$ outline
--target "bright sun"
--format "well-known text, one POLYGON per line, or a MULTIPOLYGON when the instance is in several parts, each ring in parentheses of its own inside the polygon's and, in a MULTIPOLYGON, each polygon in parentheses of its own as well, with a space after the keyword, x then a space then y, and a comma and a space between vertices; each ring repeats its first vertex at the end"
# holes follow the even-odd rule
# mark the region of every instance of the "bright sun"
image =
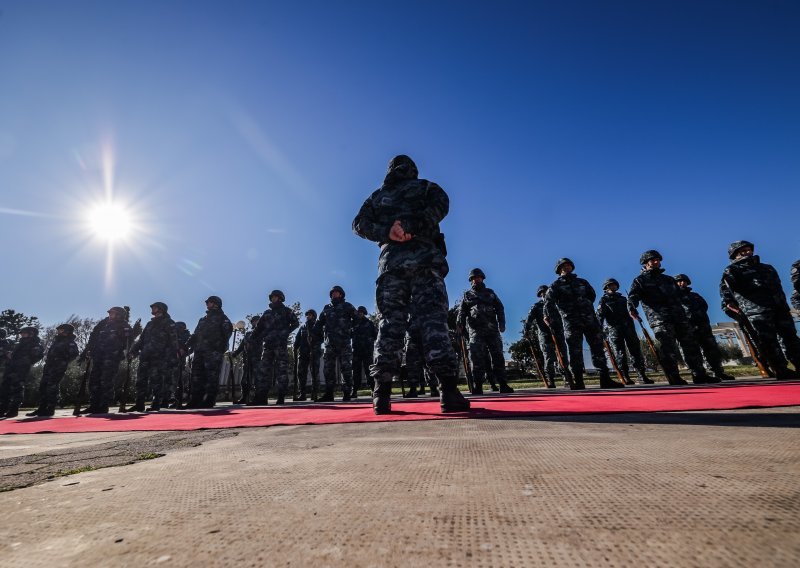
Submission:
POLYGON ((124 239, 131 233, 132 225, 131 213, 122 206, 112 203, 107 203, 94 207, 89 214, 89 225, 93 233, 98 237, 107 241, 115 241, 124 239))

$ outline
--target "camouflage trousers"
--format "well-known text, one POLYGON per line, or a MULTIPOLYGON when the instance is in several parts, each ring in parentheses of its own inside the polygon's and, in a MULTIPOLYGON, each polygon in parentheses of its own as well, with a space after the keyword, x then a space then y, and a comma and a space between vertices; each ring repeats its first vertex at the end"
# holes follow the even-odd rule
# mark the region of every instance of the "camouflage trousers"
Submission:
POLYGON ((243 398, 255 387, 256 378, 261 362, 261 357, 249 357, 245 356, 243 359, 243 367, 240 386, 243 398))
POLYGON ((660 361, 668 378, 679 376, 678 363, 680 359, 678 349, 679 344, 685 362, 689 368, 693 377, 705 375, 705 370, 703 364, 702 356, 693 336, 693 331, 688 321, 659 319, 650 322, 655 338, 659 343, 658 353, 660 361))
POLYGON ((326 389, 330 389, 334 387, 336 383, 337 373, 337 362, 338 362, 342 380, 342 386, 343 392, 349 393, 352 389, 352 368, 353 356, 351 344, 337 345, 326 343, 323 359, 323 366, 326 389))
POLYGON ((501 384, 505 382, 505 362, 503 352, 502 338, 498 332, 475 332, 471 329, 468 348, 473 375, 476 387, 481 386, 487 379, 487 373, 492 372, 491 382, 497 381, 501 384))
POLYGON ((173 388, 172 383, 175 374, 174 365, 170 362, 160 360, 140 359, 137 372, 136 385, 136 402, 143 404, 152 392, 153 406, 159 406, 168 402, 173 388))
POLYGON ((646 366, 641 349, 640 341, 637 333, 632 321, 630 325, 626 324, 618 327, 607 326, 606 330, 609 343, 612 349, 618 366, 624 377, 628 380, 630 367, 628 353, 633 362, 633 368, 641 374, 646 374, 646 366))
POLYGON ((569 355, 569 366, 574 378, 582 377, 584 372, 583 345, 583 339, 585 338, 590 351, 592 365, 602 373, 608 373, 608 366, 604 349, 600 324, 596 319, 586 319, 582 321, 574 321, 564 320, 564 335, 569 355))
POLYGON ((353 383, 355 390, 359 390, 362 384, 372 389, 372 382, 370 376, 370 368, 373 362, 373 354, 372 350, 354 350, 352 360, 353 383))
POLYGON ((219 351, 195 351, 192 364, 190 391, 190 402, 198 403, 202 401, 204 397, 211 401, 216 401, 216 397, 219 389, 220 375, 223 359, 223 352, 219 351))
POLYGON ((413 312, 419 331, 425 367, 436 376, 455 376, 457 371, 457 359, 450 340, 447 322, 448 308, 448 297, 443 277, 436 271, 427 267, 399 269, 383 273, 377 280, 376 303, 380 317, 377 340, 374 349, 374 362, 371 368, 371 376, 379 383, 389 383, 400 374, 401 358, 408 321, 409 311, 413 312))
POLYGON ((419 339, 416 334, 411 334, 406 337, 405 348, 405 362, 406 374, 409 387, 416 388, 422 385, 428 384, 431 388, 439 386, 436 383, 436 378, 431 375, 425 367, 419 339))
POLYGON ((59 385, 67 370, 68 364, 60 363, 62 364, 45 364, 39 386, 39 394, 40 398, 39 403, 40 407, 55 407, 59 402, 59 385))
POLYGON ((0 408, 9 409, 19 408, 23 401, 25 384, 30 374, 31 365, 23 365, 15 366, 7 364, 5 370, 0 386, 0 408))
POLYGON ((88 384, 89 402, 90 406, 98 408, 106 408, 112 405, 115 400, 115 382, 119 369, 120 363, 122 359, 121 355, 107 357, 92 357, 90 374, 88 380, 88 384))
POLYGON ((712 332, 711 326, 706 324, 694 326, 693 333, 693 337, 710 369, 717 375, 724 372, 722 365, 722 359, 719 346, 712 332))
POLYGON ((547 376, 547 378, 554 381, 555 380, 557 364, 557 358, 553 341, 550 335, 537 330, 537 337, 539 341, 540 352, 543 359, 543 370, 547 376))
POLYGON ((285 394, 288 389, 288 376, 289 362, 288 351, 285 344, 278 346, 265 346, 262 353, 262 357, 260 363, 255 379, 255 400, 260 400, 267 397, 273 382, 277 387, 279 394, 285 394))
POLYGON ((317 392, 319 388, 319 382, 320 361, 322 354, 321 346, 313 346, 308 352, 300 352, 298 359, 298 371, 300 389, 304 392, 308 384, 310 370, 312 391, 317 392))
POLYGON ((769 317, 750 316, 750 321, 757 334, 759 343, 770 366, 776 372, 785 370, 787 358, 800 373, 800 340, 791 316, 789 312, 775 316, 769 317), (779 337, 785 348, 785 355, 780 345, 779 337))

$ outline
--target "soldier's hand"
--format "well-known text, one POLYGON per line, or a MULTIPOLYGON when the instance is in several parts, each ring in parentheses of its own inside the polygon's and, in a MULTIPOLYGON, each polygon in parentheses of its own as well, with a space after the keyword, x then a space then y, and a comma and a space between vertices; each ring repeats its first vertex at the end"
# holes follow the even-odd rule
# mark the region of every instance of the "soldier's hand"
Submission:
POLYGON ((630 310, 629 313, 632 318, 638 321, 640 319, 639 316, 638 312, 634 310, 630 310))
POLYGON ((413 235, 406 233, 401 224, 400 220, 396 220, 391 228, 389 233, 389 237, 392 241, 399 242, 405 242, 412 239, 413 235))
POLYGON ((735 304, 729 303, 726 306, 728 310, 736 314, 740 314, 741 310, 735 304))
POLYGON ((500 326, 499 329, 500 333, 504 333, 506 328, 505 327, 504 325, 500 326))
POLYGON ((549 328, 551 324, 551 321, 549 317, 548 316, 544 316, 543 319, 544 322, 549 328))

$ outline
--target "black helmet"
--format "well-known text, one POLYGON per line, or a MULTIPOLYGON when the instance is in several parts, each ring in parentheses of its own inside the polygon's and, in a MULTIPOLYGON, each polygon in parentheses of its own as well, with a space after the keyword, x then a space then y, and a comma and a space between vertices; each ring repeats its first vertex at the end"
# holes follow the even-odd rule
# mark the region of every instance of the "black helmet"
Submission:
POLYGON ((575 269, 575 265, 573 261, 570 260, 572 259, 566 258, 560 258, 556 263, 555 268, 555 272, 556 274, 560 274, 560 267, 565 264, 569 264, 572 266, 573 270, 575 269))
POLYGON ((479 277, 485 279, 486 277, 483 271, 479 268, 475 268, 470 271, 469 276, 469 281, 471 282, 474 278, 479 277))
POLYGON ((329 293, 329 297, 332 297, 332 295, 334 291, 338 291, 342 296, 343 299, 345 297, 345 293, 344 289, 340 286, 336 285, 331 288, 331 289, 329 293))
POLYGON ((277 296, 278 297, 280 302, 285 302, 285 297, 284 293, 280 290, 275 290, 271 291, 268 297, 270 301, 273 296, 277 296))
POLYGON ((168 307, 166 303, 158 301, 160 302, 155 302, 149 306, 152 308, 157 308, 166 314, 168 311, 168 307))
POLYGON ((109 308, 108 313, 110 313, 114 312, 124 317, 127 316, 128 312, 122 307, 116 306, 109 308))
POLYGON ((740 240, 734 242, 729 245, 728 249, 728 253, 729 259, 733 260, 741 249, 749 247, 754 249, 755 248, 754 244, 748 241, 744 240, 740 240))
POLYGON ((602 288, 605 290, 611 285, 616 285, 619 290, 619 283, 617 280, 613 278, 608 278, 604 283, 602 288))
POLYGON ((19 332, 20 334, 25 333, 29 333, 35 336, 38 336, 39 330, 38 328, 31 326, 27 326, 22 328, 21 328, 19 332))
POLYGON ((687 285, 691 285, 691 281, 689 277, 685 274, 681 273, 674 276, 675 283, 683 281, 686 282, 687 285))
POLYGON ((392 181, 406 179, 416 179, 418 176, 418 170, 416 165, 412 159, 406 155, 398 155, 393 158, 390 161, 387 168, 386 181, 392 181))
POLYGON ((186 323, 182 321, 177 321, 179 322, 175 322, 176 329, 177 328, 182 329, 186 329, 187 327, 186 323))
POLYGON ((541 297, 543 294, 547 292, 548 288, 549 287, 545 285, 541 285, 537 288, 536 295, 537 297, 541 297))
POLYGON ((213 303, 217 304, 217 306, 221 308, 222 306, 222 301, 220 297, 216 296, 209 296, 205 301, 205 303, 213 303))
POLYGON ((74 327, 73 325, 68 323, 64 323, 57 326, 56 329, 58 331, 63 330, 67 332, 69 334, 74 334, 74 327))
POLYGON ((663 260, 662 255, 656 250, 646 250, 640 257, 640 265, 643 265, 650 260, 654 259, 663 260))
POLYGON ((366 307, 364 306, 358 306, 357 311, 362 313, 364 314, 368 314, 368 311, 366 307))
POLYGON ((305 313, 306 316, 313 315, 314 318, 318 317, 317 316, 317 312, 313 309, 308 309, 305 313))

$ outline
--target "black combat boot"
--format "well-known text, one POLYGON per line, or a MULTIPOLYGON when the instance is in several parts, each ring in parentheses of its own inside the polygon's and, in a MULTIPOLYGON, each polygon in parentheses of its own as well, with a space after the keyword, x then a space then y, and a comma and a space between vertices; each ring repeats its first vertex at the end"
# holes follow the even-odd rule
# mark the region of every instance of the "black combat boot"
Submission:
POLYGON ((260 394, 257 392, 251 399, 247 404, 247 406, 268 406, 268 394, 260 394))
POLYGON ((426 393, 425 385, 424 384, 420 384, 419 390, 419 394, 420 396, 424 396, 426 393))
MULTIPOLYGON (((504 380, 501 380, 499 385, 499 392, 502 393, 513 393, 515 392, 513 388, 504 380)), ((493 390, 495 390, 494 387, 493 390)))
POLYGON ((157 412, 161 410, 161 404, 160 400, 153 400, 153 401, 150 407, 146 408, 146 412, 157 412))
POLYGON ((498 384, 492 381, 490 382, 491 390, 494 392, 503 392, 502 389, 503 388, 498 387, 498 384))
POLYGON ((654 381, 647 377, 647 376, 644 369, 637 369, 637 373, 640 385, 641 384, 654 384, 654 381))
POLYGON ((698 373, 692 371, 692 380, 693 384, 710 384, 722 382, 719 378, 709 376, 705 371, 698 373))
POLYGON ((464 412, 469 410, 470 406, 470 402, 466 399, 458 388, 457 383, 457 378, 455 375, 439 376, 440 390, 440 404, 441 412, 445 413, 454 412, 464 412))
POLYGON ((41 411, 39 412, 38 416, 43 417, 50 417, 54 416, 55 412, 55 406, 45 406, 47 407, 43 407, 41 411))
POLYGON ((19 413, 17 405, 9 405, 8 409, 4 415, 5 418, 12 418, 17 417, 19 413))
POLYGON ((673 374, 667 374, 667 379, 669 384, 675 386, 681 386, 688 385, 688 382, 681 377, 679 373, 673 374))
POLYGON ((343 395, 342 402, 349 402, 352 398, 351 393, 352 395, 352 388, 349 388, 343 385, 343 395))
POLYGON ((137 400, 134 405, 126 409, 126 412, 145 412, 145 407, 144 400, 142 399, 137 399, 137 400))
POLYGON ((625 385, 619 382, 615 381, 610 377, 610 373, 608 369, 601 369, 599 374, 600 382, 600 389, 623 388, 625 385))
POLYGON ((34 410, 34 411, 27 413, 26 414, 27 417, 30 417, 41 416, 41 413, 44 409, 45 408, 41 405, 34 410))
POLYGON ((334 385, 326 385, 325 390, 323 395, 317 399, 317 402, 334 402, 334 385))
POLYGON ((316 387, 312 387, 311 395, 311 399, 313 402, 317 402, 318 400, 318 391, 316 387))
POLYGON ((419 394, 416 386, 413 386, 409 388, 409 390, 404 397, 405 398, 418 398, 419 394))
POLYGON ((718 378, 723 381, 731 381, 735 380, 735 377, 724 372, 725 371, 721 368, 714 370, 714 375, 718 378))
POLYGON ((376 415, 380 415, 389 414, 391 411, 391 393, 392 385, 388 382, 377 384, 373 391, 373 410, 376 415))
POLYGON ((216 396, 206 395, 203 399, 202 404, 201 402, 200 408, 205 409, 213 409, 216 404, 216 396))
POLYGON ((585 385, 582 374, 575 374, 572 378, 572 382, 570 386, 570 390, 585 390, 585 385))
POLYGON ((238 400, 235 401, 235 404, 240 405, 246 405, 249 397, 249 391, 247 390, 243 390, 241 396, 238 400))
POLYGON ((307 399, 307 390, 306 385, 301 385, 299 395, 294 399, 297 401, 306 401, 307 399))
POLYGON ((483 395, 484 393, 483 388, 483 384, 476 381, 475 381, 473 377, 474 384, 473 382, 473 387, 470 391, 472 395, 483 395))
POLYGON ((628 373, 623 373, 624 380, 624 384, 627 385, 635 385, 635 381, 633 381, 628 373))
POLYGON ((285 405, 285 396, 286 394, 284 390, 280 389, 279 389, 277 393, 276 400, 276 404, 279 405, 285 405))

